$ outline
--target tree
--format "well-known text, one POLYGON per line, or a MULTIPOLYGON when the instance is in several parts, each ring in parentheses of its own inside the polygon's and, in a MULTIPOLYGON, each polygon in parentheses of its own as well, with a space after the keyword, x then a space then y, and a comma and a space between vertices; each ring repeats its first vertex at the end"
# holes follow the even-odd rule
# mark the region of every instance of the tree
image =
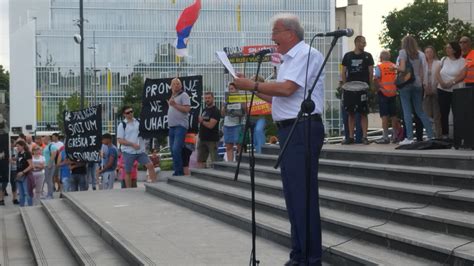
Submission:
MULTIPOLYGON (((141 112, 142 98, 142 93, 144 88, 144 84, 143 77, 139 74, 135 74, 130 81, 130 84, 125 87, 124 91, 123 106, 130 106, 134 109, 135 116, 139 116, 141 112)), ((119 117, 123 114, 119 113, 118 115, 119 117)), ((122 108, 120 108, 119 111, 120 113, 122 108)))
MULTIPOLYGON (((65 132, 64 129, 64 111, 76 111, 81 110, 80 98, 80 93, 78 92, 74 92, 66 101, 62 100, 59 102, 58 106, 57 121, 59 130, 63 133, 65 132)), ((88 106, 87 100, 83 105, 88 106)))
POLYGON ((9 72, 4 69, 2 64, 1 66, 0 64, 0 91, 4 91, 6 96, 6 101, 8 104, 9 100, 9 72))
POLYGON ((447 2, 443 3, 422 1, 416 1, 401 10, 393 10, 388 15, 383 17, 383 22, 385 26, 379 38, 380 41, 384 48, 390 50, 392 56, 392 60, 395 60, 399 51, 402 38, 409 34, 415 37, 421 49, 429 45, 433 45, 441 56, 444 46, 448 41, 458 40, 460 36, 465 35, 472 36, 474 29, 469 23, 465 23, 456 19, 449 21, 448 16, 448 9, 447 2))

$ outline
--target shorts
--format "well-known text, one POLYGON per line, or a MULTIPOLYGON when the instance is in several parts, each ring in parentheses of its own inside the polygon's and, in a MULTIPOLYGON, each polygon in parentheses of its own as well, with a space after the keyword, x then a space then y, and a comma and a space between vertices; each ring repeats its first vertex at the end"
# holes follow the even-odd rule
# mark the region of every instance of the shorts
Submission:
POLYGON ((207 161, 207 159, 210 154, 211 160, 212 162, 216 161, 217 157, 217 142, 215 141, 201 141, 201 139, 198 143, 198 147, 197 148, 198 152, 197 157, 197 162, 203 163, 207 161))
POLYGON ((368 108, 368 103, 367 99, 368 97, 367 92, 366 90, 360 91, 352 91, 344 90, 343 93, 343 106, 345 111, 349 113, 353 113, 368 114, 369 109, 368 108))
POLYGON ((224 139, 224 143, 229 144, 235 144, 239 143, 239 138, 241 130, 242 132, 242 127, 241 125, 237 125, 235 126, 225 126, 223 127, 224 139))
POLYGON ((145 165, 151 162, 151 161, 148 156, 144 153, 135 154, 131 154, 124 152, 123 151, 124 168, 126 173, 130 173, 132 172, 133 164, 135 160, 138 161, 139 164, 145 165))
POLYGON ((182 157, 183 167, 189 167, 190 158, 193 151, 191 151, 191 150, 187 148, 183 148, 182 151, 182 157))
POLYGON ((387 97, 380 92, 378 93, 379 107, 379 111, 380 117, 389 116, 389 117, 393 117, 397 115, 396 104, 396 96, 391 97, 387 97))

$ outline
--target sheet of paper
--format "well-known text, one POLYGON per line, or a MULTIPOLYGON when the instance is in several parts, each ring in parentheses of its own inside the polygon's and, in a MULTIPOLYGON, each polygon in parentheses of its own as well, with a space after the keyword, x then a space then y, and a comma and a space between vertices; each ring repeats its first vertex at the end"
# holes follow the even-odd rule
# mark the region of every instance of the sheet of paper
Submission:
POLYGON ((234 78, 236 78, 237 77, 235 71, 228 58, 227 55, 224 51, 216 51, 216 54, 218 58, 225 67, 234 78))

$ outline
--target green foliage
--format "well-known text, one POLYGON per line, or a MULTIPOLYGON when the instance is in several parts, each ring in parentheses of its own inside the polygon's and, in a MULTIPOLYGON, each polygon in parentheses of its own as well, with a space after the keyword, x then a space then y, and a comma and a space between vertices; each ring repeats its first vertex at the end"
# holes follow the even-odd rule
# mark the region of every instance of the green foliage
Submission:
POLYGON ((470 36, 474 36, 474 27, 470 24, 457 19, 453 19, 449 22, 448 13, 448 9, 447 2, 443 3, 420 1, 414 3, 401 10, 395 10, 383 17, 384 29, 379 37, 380 40, 385 49, 389 49, 392 56, 392 61, 395 61, 401 44, 401 39, 408 34, 413 35, 417 41, 421 49, 429 45, 434 46, 440 57, 443 53, 443 48, 446 43, 450 41, 457 41, 462 35, 470 36))
POLYGON ((132 107, 134 111, 134 114, 137 118, 139 116, 141 112, 142 98, 142 94, 144 87, 144 83, 143 78, 140 74, 135 74, 130 81, 129 85, 125 87, 124 91, 125 93, 123 99, 123 105, 119 110, 118 118, 122 116, 121 111, 122 107, 127 105, 132 107))
MULTIPOLYGON (((57 120, 59 130, 64 134, 64 111, 68 110, 69 111, 76 111, 81 109, 81 105, 80 102, 81 98, 79 92, 74 92, 66 101, 62 100, 58 103, 58 107, 57 120)), ((84 106, 88 106, 87 100, 85 98, 84 106)))
POLYGON ((9 72, 4 69, 2 65, 0 65, 0 90, 8 91, 9 87, 9 72))
POLYGON ((421 48, 432 44, 438 51, 442 48, 445 42, 444 37, 447 31, 448 21, 448 8, 447 3, 427 2, 418 1, 400 10, 395 10, 383 17, 383 22, 385 27, 379 38, 384 48, 389 49, 392 56, 392 60, 396 60, 401 43, 401 39, 408 34, 414 36, 421 48))
POLYGON ((0 65, 0 91, 4 91, 6 94, 6 102, 9 103, 9 72, 4 69, 2 65, 0 65))

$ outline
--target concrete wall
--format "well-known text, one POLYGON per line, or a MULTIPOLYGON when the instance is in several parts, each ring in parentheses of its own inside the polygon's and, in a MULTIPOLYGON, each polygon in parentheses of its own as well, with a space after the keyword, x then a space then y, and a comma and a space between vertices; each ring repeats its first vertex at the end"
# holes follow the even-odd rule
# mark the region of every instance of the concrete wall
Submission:
POLYGON ((474 0, 448 0, 448 9, 449 19, 455 18, 460 19, 466 22, 470 23, 474 25, 474 0))
POLYGON ((29 132, 24 128, 28 125, 33 126, 32 131, 35 131, 36 121, 36 101, 35 94, 36 88, 35 53, 36 49, 35 34, 35 20, 31 20, 30 22, 25 24, 13 33, 10 33, 10 119, 10 127, 22 127, 22 132, 29 132))
POLYGON ((362 5, 349 5, 349 6, 336 9, 336 27, 341 29, 346 28, 352 28, 354 31, 354 35, 349 38, 344 38, 344 43, 343 47, 345 48, 343 52, 350 51, 354 49, 354 38, 359 35, 363 35, 362 26, 362 16, 363 14, 362 9, 362 5))
POLYGON ((10 127, 21 127, 23 132, 31 132, 25 129, 27 125, 31 125, 33 132, 36 128, 36 44, 36 29, 38 25, 49 25, 50 20, 49 9, 50 1, 46 0, 12 0, 9 4, 9 21, 10 45, 10 127))

